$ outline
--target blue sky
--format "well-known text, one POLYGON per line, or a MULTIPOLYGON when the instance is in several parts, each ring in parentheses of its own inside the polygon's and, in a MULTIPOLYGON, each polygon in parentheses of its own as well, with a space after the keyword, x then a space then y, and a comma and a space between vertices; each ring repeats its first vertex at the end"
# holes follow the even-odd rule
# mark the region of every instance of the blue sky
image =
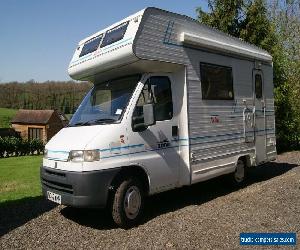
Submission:
POLYGON ((195 8, 201 6, 205 9, 207 5, 207 0, 113 0, 106 1, 94 0, 50 0, 46 1, 36 0, 0 0, 0 83, 14 81, 27 81, 33 79, 36 81, 57 80, 66 80, 70 79, 67 73, 67 67, 78 42, 87 36, 148 6, 152 6, 187 15, 196 18, 195 8))

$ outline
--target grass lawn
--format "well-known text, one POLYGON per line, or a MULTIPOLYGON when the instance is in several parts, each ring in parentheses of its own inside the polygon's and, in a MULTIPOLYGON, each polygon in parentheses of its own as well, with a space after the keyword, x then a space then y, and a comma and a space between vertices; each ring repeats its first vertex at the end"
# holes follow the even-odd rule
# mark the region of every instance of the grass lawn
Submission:
POLYGON ((0 203, 6 201, 12 200, 16 200, 27 197, 35 197, 41 195, 40 177, 39 173, 42 160, 42 156, 23 156, 19 157, 1 158, 0 161, 0 203))
POLYGON ((18 110, 16 109, 0 108, 0 128, 6 128, 10 127, 10 122, 15 115, 18 110))

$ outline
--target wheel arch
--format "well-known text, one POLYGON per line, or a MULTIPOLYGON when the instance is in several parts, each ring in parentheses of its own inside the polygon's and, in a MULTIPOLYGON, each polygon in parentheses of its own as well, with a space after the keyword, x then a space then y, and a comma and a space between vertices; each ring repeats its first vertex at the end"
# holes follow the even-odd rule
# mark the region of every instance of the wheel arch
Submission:
POLYGON ((148 195, 150 191, 150 179, 148 174, 144 168, 138 165, 131 165, 127 166, 124 166, 120 168, 120 170, 113 179, 110 186, 111 186, 111 190, 115 190, 116 188, 124 178, 131 176, 137 177, 141 182, 144 188, 145 194, 148 195))
POLYGON ((242 155, 238 157, 237 161, 241 159, 244 163, 246 167, 251 167, 251 159, 249 154, 245 154, 247 155, 242 155))

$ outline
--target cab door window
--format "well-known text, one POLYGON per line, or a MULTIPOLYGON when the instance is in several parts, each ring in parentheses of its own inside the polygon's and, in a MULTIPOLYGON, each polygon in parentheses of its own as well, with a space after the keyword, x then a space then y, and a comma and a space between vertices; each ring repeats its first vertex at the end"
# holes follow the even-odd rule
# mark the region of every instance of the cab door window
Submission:
POLYGON ((134 112, 133 117, 143 117, 143 105, 150 102, 154 103, 154 110, 156 121, 170 120, 173 116, 173 106, 172 99, 171 84, 170 79, 166 76, 154 76, 149 78, 146 82, 137 102, 134 112))

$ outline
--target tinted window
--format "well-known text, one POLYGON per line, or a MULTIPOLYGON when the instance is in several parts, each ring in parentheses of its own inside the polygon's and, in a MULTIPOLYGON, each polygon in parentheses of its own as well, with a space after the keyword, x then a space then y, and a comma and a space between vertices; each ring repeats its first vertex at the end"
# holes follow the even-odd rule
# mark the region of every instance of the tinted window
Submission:
POLYGON ((93 38, 85 43, 79 56, 80 57, 81 57, 92 52, 96 51, 99 46, 100 43, 103 36, 102 33, 101 35, 94 38, 93 38))
POLYGON ((141 93, 137 104, 134 112, 134 116, 143 116, 143 106, 149 100, 154 103, 155 116, 157 121, 168 120, 172 118, 173 114, 172 94, 171 91, 171 83, 168 77, 162 76, 155 76, 148 79, 141 93))
POLYGON ((256 98, 260 99, 261 97, 262 99, 262 78, 260 74, 256 74, 255 77, 255 88, 256 98))
POLYGON ((205 63, 201 63, 200 66, 201 81, 202 97, 203 99, 212 100, 230 100, 234 99, 233 86, 232 68, 228 67, 205 63))
POLYGON ((100 47, 104 47, 120 40, 124 37, 125 31, 126 33, 127 27, 129 22, 126 22, 112 29, 107 31, 104 38, 102 43, 100 47))

